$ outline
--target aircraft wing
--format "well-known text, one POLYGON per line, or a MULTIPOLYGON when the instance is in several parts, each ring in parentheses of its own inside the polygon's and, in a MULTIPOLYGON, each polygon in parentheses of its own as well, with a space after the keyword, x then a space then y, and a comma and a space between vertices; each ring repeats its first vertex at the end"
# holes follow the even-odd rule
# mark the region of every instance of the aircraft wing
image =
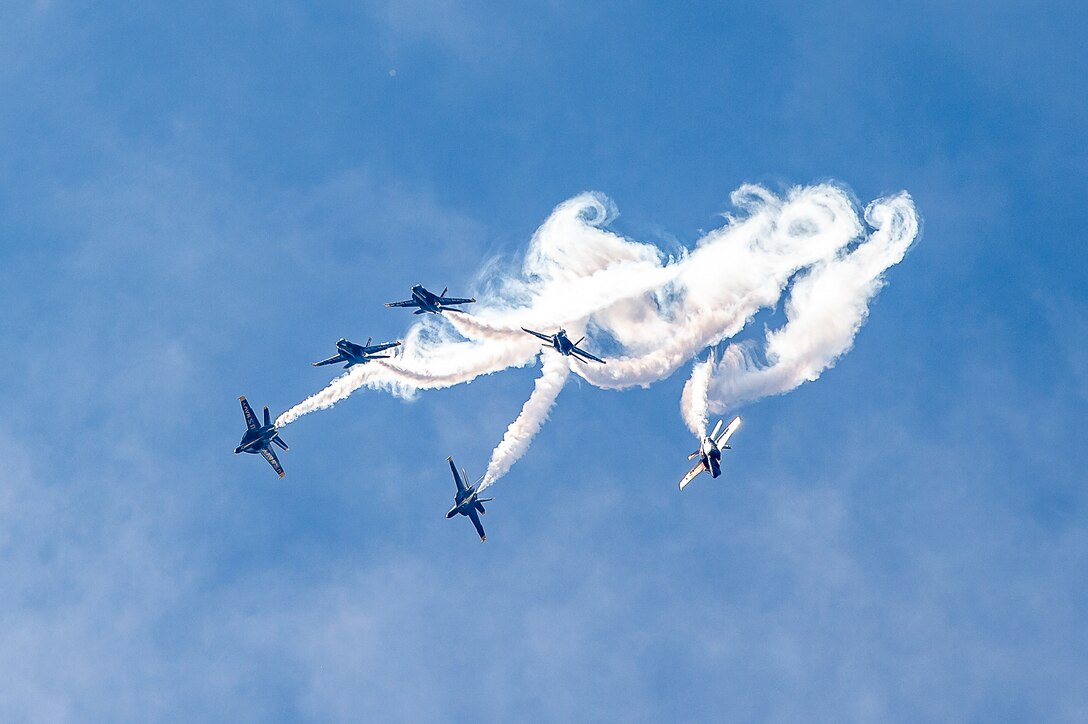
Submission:
POLYGON ((275 453, 269 447, 265 447, 261 451, 262 456, 264 457, 278 474, 280 478, 284 477, 285 473, 281 466, 275 453))
POLYGON ((379 344, 368 346, 363 348, 365 354, 369 355, 375 353, 398 346, 402 343, 398 341, 396 342, 379 344))
POLYGON ((546 342, 550 343, 554 342, 553 341, 552 337, 543 334, 527 328, 521 327, 523 331, 532 335, 546 342))
POLYGON ((244 396, 240 396, 239 399, 247 425, 247 429, 252 430, 256 429, 260 427, 258 420, 248 402, 244 396))
POLYGON ((572 353, 577 356, 579 355, 602 364, 607 364, 606 361, 591 354, 587 352, 576 346, 573 347, 572 353))
POLYGON ((717 439, 715 443, 719 448, 727 444, 729 439, 736 431, 740 427, 741 419, 738 415, 730 423, 722 434, 717 439))
POLYGON ((486 536, 477 511, 474 507, 469 514, 469 516, 482 542, 486 541, 486 536))
POLYGON ((462 491, 466 489, 465 482, 461 480, 461 476, 454 463, 452 456, 448 457, 448 462, 453 473, 457 490, 462 491))
POLYGON ((326 359, 319 362, 312 363, 312 366, 318 367, 321 366, 338 363, 339 362, 345 361, 348 359, 342 354, 338 354, 334 356, 326 359))
POLYGON ((679 484, 679 488, 681 491, 696 477, 706 469, 701 459, 681 480, 679 484))
POLYGON ((388 303, 385 304, 386 307, 408 307, 419 306, 418 302, 413 298, 413 299, 388 303))
POLYGON ((437 299, 438 304, 443 305, 464 304, 476 302, 475 298, 457 298, 453 297, 439 296, 437 299))

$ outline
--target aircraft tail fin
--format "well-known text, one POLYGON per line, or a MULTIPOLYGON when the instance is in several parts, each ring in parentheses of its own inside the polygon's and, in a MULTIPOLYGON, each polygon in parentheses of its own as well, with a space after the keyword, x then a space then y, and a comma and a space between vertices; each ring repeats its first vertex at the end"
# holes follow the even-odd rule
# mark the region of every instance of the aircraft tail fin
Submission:
POLYGON ((700 456, 701 452, 700 450, 696 450, 695 452, 691 453, 688 457, 689 460, 695 459, 695 458, 700 456))
POLYGON ((442 292, 439 296, 440 296, 444 297, 446 294, 448 290, 448 287, 444 287, 443 291, 442 292))
POLYGON ((372 337, 370 337, 368 336, 366 344, 364 346, 368 347, 371 346, 372 337))
POLYGON ((268 427, 271 423, 269 407, 265 406, 263 412, 264 425, 268 427))
POLYGON ((710 435, 711 439, 717 440, 719 432, 723 423, 723 420, 719 419, 714 428, 712 433, 710 435))
POLYGON ((585 336, 583 336, 575 342, 574 343, 575 346, 579 345, 585 338, 585 336))
POLYGON ((418 315, 425 313, 425 310, 421 309, 417 310, 412 313, 418 315))

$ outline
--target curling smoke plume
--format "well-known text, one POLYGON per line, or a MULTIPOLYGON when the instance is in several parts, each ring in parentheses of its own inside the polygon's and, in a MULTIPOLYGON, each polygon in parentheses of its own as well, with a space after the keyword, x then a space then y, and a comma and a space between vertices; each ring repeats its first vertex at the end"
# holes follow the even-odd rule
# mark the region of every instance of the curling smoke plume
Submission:
MULTIPOLYGON (((883 272, 902 259, 918 232, 918 219, 911 197, 903 192, 871 202, 862 218, 846 192, 832 184, 793 188, 781 197, 760 186, 744 185, 731 196, 739 212, 699 240, 693 249, 668 258, 655 246, 626 238, 607 229, 616 212, 609 201, 599 194, 586 193, 560 204, 531 238, 521 273, 487 279, 491 292, 466 314, 449 312, 412 325, 396 357, 356 367, 279 417, 280 428, 311 412, 327 408, 364 386, 402 396, 473 381, 476 377, 532 363, 540 349, 538 341, 520 330, 524 326, 550 334, 563 327, 573 339, 589 334, 584 345, 609 364, 563 364, 563 378, 571 370, 596 387, 617 389, 648 385, 669 376, 700 353, 736 336, 759 310, 777 308, 784 296, 785 325, 766 334, 762 345, 731 343, 719 361, 696 364, 681 403, 687 427, 701 437, 709 413, 790 389, 817 377, 851 347, 855 335, 867 315, 869 302, 883 284, 883 272)), ((489 484, 505 473, 524 451, 553 403, 563 383, 547 352, 535 392, 492 456, 486 479, 489 484)))

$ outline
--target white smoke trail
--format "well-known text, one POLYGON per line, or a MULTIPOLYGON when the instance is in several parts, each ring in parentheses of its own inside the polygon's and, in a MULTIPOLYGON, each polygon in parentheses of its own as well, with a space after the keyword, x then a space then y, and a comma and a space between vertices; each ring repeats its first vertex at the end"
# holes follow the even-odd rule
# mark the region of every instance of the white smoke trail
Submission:
POLYGON ((719 412, 738 403, 788 391, 807 381, 815 380, 852 346, 854 338, 868 314, 868 304, 884 283, 882 273, 903 259, 918 230, 918 221, 910 197, 905 193, 869 205, 866 211, 866 221, 874 230, 867 240, 848 253, 818 263, 793 284, 785 309, 787 321, 782 328, 766 333, 765 353, 770 366, 757 365, 744 345, 730 345, 714 373, 715 380, 711 404, 713 411, 719 412))
POLYGON ((708 391, 711 375, 714 365, 714 356, 712 351, 705 361, 694 365, 692 374, 683 389, 681 400, 681 409, 684 420, 691 432, 700 440, 705 436, 708 423, 709 412, 708 403, 708 391))
MULTIPOLYGON (((589 331, 588 349, 608 359, 608 365, 577 365, 574 372, 602 389, 647 386, 672 374, 704 349, 736 336, 759 310, 775 308, 789 286, 785 326, 766 335, 763 368, 739 345, 733 344, 713 368, 698 365, 692 375, 708 373, 708 412, 784 391, 816 377, 849 349, 887 268, 901 260, 917 233, 919 220, 906 192, 872 202, 865 213, 866 227, 846 192, 831 184, 793 188, 781 197, 760 186, 745 185, 731 196, 740 213, 698 241, 693 250, 666 259, 657 247, 628 239, 604 228, 616 211, 600 194, 583 194, 559 205, 532 237, 520 273, 492 279, 494 291, 471 308, 471 314, 448 313, 413 324, 395 358, 357 367, 280 416, 276 425, 283 426, 308 413, 329 407, 364 386, 401 395, 468 382, 479 376, 530 363, 538 353, 539 341, 521 331, 522 326, 550 334, 564 326, 573 340, 589 331)), ((528 443, 529 434, 515 456, 496 449, 487 477, 488 485, 506 471, 528 443)), ((690 400, 683 405, 686 424, 695 432, 706 427, 706 412, 690 400)), ((523 437, 511 436, 516 420, 500 449, 513 448, 523 437)), ((545 374, 538 382, 534 398, 546 399, 545 374)), ((549 400, 533 431, 540 425, 551 405, 549 400)))
POLYGON ((536 381, 534 389, 517 418, 510 424, 501 441, 492 453, 487 469, 479 489, 483 490, 507 472, 517 460, 521 458, 546 419, 570 373, 570 364, 567 358, 554 351, 546 350, 542 354, 542 374, 536 381))
POLYGON ((419 389, 438 389, 472 381, 475 377, 529 364, 539 351, 538 343, 518 329, 518 336, 506 338, 505 344, 478 344, 470 341, 456 340, 432 325, 422 323, 414 326, 404 340, 403 351, 387 361, 379 360, 356 366, 333 381, 326 387, 280 415, 274 424, 282 428, 308 413, 329 408, 362 387, 381 389, 402 397, 412 397, 419 389))

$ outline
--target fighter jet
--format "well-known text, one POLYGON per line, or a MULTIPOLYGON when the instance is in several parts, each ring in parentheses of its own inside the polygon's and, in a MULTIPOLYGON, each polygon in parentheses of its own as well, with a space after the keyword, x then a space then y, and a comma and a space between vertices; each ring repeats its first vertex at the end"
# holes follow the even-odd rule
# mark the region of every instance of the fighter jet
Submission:
POLYGON ((740 416, 734 418, 721 435, 718 434, 722 424, 722 420, 718 421, 712 433, 703 438, 700 449, 687 456, 689 460, 699 457, 699 462, 680 480, 679 487, 681 491, 700 473, 706 471, 711 473, 712 478, 717 478, 721 473, 720 466, 721 450, 730 448, 728 440, 741 424, 740 416))
POLYGON ((585 338, 584 336, 577 341, 572 343, 569 339, 564 329, 560 329, 556 334, 550 336, 522 327, 523 331, 543 340, 546 344, 541 346, 551 346, 557 351, 566 356, 571 356, 581 362, 586 363, 586 358, 603 364, 607 362, 577 347, 585 338))
POLYGON ((358 345, 341 337, 336 343, 338 354, 322 361, 311 364, 316 367, 342 362, 346 362, 343 369, 347 369, 357 364, 364 364, 372 359, 388 358, 392 355, 383 355, 375 353, 401 345, 401 341, 371 345, 372 338, 368 337, 366 345, 358 345))
POLYGON ((446 515, 447 520, 458 514, 470 517, 482 543, 487 539, 478 515, 486 513, 482 503, 490 501, 494 499, 478 499, 478 489, 467 484, 468 478, 467 473, 463 469, 459 474, 451 455, 448 460, 456 485, 455 503, 446 515))
POLYGON ((422 314, 426 312, 439 313, 446 310, 464 312, 464 310, 452 305, 475 303, 475 298, 445 297, 448 288, 444 288, 441 294, 437 295, 424 288, 420 283, 412 287, 412 298, 408 300, 389 303, 385 303, 385 307, 419 307, 413 314, 422 314))
POLYGON ((268 407, 264 406, 264 425, 260 424, 252 409, 244 396, 239 397, 247 426, 247 430, 242 438, 239 446, 235 448, 234 453, 242 453, 261 454, 269 463, 281 478, 286 476, 270 443, 276 444, 285 451, 289 449, 287 445, 278 434, 278 430, 272 423, 268 407))

